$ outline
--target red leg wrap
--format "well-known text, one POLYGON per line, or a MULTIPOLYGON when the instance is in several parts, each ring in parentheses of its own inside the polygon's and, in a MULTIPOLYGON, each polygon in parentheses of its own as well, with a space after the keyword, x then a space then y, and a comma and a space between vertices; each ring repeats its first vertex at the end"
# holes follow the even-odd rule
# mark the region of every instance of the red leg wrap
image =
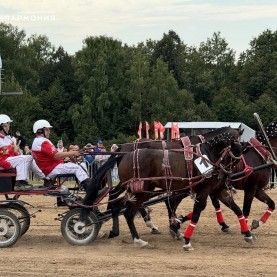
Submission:
POLYGON ((245 219, 247 223, 248 221, 248 216, 245 216, 245 219))
POLYGON ((269 208, 261 218, 260 220, 264 223, 267 221, 271 214, 272 214, 273 210, 269 208))
POLYGON ((216 215, 218 223, 220 224, 224 222, 223 216, 222 212, 220 208, 216 208, 215 211, 216 211, 216 215))
POLYGON ((187 220, 191 220, 192 218, 192 214, 194 213, 190 212, 185 216, 189 219, 187 220))
POLYGON ((245 232, 249 231, 249 229, 247 223, 247 222, 244 216, 243 215, 238 217, 241 228, 241 232, 245 233, 245 232))
POLYGON ((195 224, 192 220, 186 229, 185 234, 184 232, 184 237, 187 238, 191 238, 192 235, 196 226, 196 222, 195 224))

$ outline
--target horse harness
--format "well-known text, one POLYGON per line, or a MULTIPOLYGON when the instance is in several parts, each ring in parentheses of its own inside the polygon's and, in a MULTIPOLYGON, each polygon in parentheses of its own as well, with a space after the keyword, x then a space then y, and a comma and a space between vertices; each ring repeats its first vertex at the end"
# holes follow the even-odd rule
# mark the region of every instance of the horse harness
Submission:
MULTIPOLYGON (((217 162, 213 163, 205 158, 201 152, 200 143, 193 145, 191 143, 189 137, 183 137, 181 140, 184 146, 183 151, 187 166, 188 178, 179 177, 173 176, 170 163, 169 162, 169 150, 165 149, 167 147, 163 143, 163 159, 162 164, 163 172, 163 176, 157 177, 153 177, 141 178, 140 174, 139 157, 139 152, 143 149, 136 149, 133 153, 133 178, 125 182, 130 189, 132 194, 147 192, 144 185, 144 181, 151 180, 159 180, 163 179, 166 181, 167 193, 171 192, 171 184, 173 180, 188 181, 189 185, 190 193, 193 194, 193 189, 197 184, 202 182, 203 180, 212 176, 212 172, 208 175, 200 175, 194 176, 193 171, 194 166, 193 163, 193 155, 195 154, 200 157, 207 160, 211 164, 217 168, 221 168, 226 173, 230 173, 229 171, 227 172, 221 163, 223 159, 228 152, 232 158, 239 159, 233 156, 230 150, 230 146, 225 148, 222 152, 221 156, 217 162), (195 146, 196 152, 192 152, 195 146), (168 183, 168 179, 169 181, 169 186, 168 183)), ((187 188, 183 188, 182 191, 189 189, 187 188)), ((203 141, 203 136, 200 140, 203 141)))
MULTIPOLYGON (((253 137, 251 138, 250 138, 248 142, 250 146, 249 147, 253 148, 259 155, 262 159, 263 159, 264 163, 269 163, 272 158, 272 157, 271 153, 267 150, 265 145, 264 145, 257 139, 253 137)), ((247 178, 253 171, 252 167, 251 167, 247 164, 245 160, 244 155, 242 155, 242 159, 236 166, 236 172, 239 172, 244 171, 246 175, 233 181, 239 182, 239 185, 246 181, 247 178)))

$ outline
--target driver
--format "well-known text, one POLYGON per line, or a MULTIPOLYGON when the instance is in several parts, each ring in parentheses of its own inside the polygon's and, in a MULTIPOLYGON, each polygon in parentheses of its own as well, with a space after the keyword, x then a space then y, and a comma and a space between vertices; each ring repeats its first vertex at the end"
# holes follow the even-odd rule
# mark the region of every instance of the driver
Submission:
POLYGON ((78 164, 70 162, 64 163, 64 158, 69 157, 76 156, 80 156, 80 150, 75 150, 64 152, 58 152, 58 151, 50 140, 49 141, 50 129, 52 127, 48 121, 43 119, 35 122, 33 126, 33 131, 36 135, 32 145, 32 154, 38 166, 42 171, 47 178, 54 179, 59 174, 74 174, 78 180, 82 188, 86 190, 90 182, 90 179, 88 175, 78 164))
POLYGON ((27 191, 32 190, 33 186, 27 183, 27 181, 30 169, 42 180, 45 176, 37 166, 33 160, 33 157, 30 155, 20 155, 18 147, 14 142, 12 138, 9 134, 10 124, 12 121, 8 115, 4 114, 0 114, 0 169, 4 169, 7 170, 12 168, 16 168, 16 181, 14 187, 14 191, 27 191))

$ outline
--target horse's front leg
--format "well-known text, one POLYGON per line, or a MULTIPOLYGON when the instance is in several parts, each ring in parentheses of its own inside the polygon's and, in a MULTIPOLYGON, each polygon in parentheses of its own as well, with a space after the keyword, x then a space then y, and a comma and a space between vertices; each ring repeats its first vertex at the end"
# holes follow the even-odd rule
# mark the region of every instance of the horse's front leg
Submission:
POLYGON ((134 245, 137 247, 144 247, 149 244, 148 243, 148 242, 142 240, 139 236, 134 223, 134 219, 139 207, 132 205, 131 204, 126 207, 126 211, 124 213, 125 218, 134 241, 134 245))
POLYGON ((266 222, 273 212, 275 208, 275 202, 262 190, 261 190, 256 193, 255 197, 262 202, 267 204, 268 205, 268 209, 267 210, 259 220, 254 220, 252 221, 251 230, 256 229, 263 224, 266 223, 266 222))
POLYGON ((231 233, 231 231, 230 227, 226 224, 224 219, 223 216, 222 211, 221 209, 219 200, 214 195, 210 195, 210 198, 213 205, 215 209, 217 220, 218 223, 221 227, 222 232, 231 233))
POLYGON ((228 207, 236 214, 240 224, 241 230, 241 232, 244 236, 246 242, 254 243, 254 238, 251 233, 248 226, 247 221, 238 205, 234 202, 234 200, 232 196, 228 194, 227 190, 223 189, 217 196, 217 197, 222 203, 228 207))
MULTIPOLYGON (((204 210, 207 204, 207 198, 209 194, 209 190, 208 192, 207 189, 203 188, 204 189, 200 191, 196 194, 192 216, 190 223, 187 227, 184 234, 184 243, 183 248, 185 251, 189 251, 193 250, 193 249, 190 242, 191 238, 201 214, 202 210, 204 210)), ((205 185, 204 183, 203 186, 205 185)))

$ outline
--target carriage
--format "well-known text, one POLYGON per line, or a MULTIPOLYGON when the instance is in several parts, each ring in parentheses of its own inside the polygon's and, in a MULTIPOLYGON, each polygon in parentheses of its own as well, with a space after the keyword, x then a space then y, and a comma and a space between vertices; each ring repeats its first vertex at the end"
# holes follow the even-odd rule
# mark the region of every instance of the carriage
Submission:
MULTIPOLYGON (((103 223, 113 217, 110 209, 100 213, 99 206, 109 194, 113 187, 109 173, 105 185, 99 192, 97 198, 91 208, 87 221, 84 223, 79 221, 80 210, 85 207, 82 202, 84 191, 80 191, 78 182, 74 175, 70 174, 61 174, 57 176, 52 185, 52 188, 48 189, 37 187, 30 191, 13 191, 13 187, 15 182, 16 170, 8 170, 6 171, 0 170, 0 195, 4 199, 0 199, 0 248, 10 247, 16 243, 18 239, 27 232, 31 224, 31 219, 34 215, 28 211, 28 207, 32 205, 20 199, 21 196, 34 196, 43 195, 57 198, 57 206, 62 205, 68 208, 64 213, 58 215, 58 220, 61 221, 61 232, 66 241, 73 245, 85 245, 94 240, 97 236, 103 223), (70 178, 74 180, 74 184, 69 187, 65 186, 66 182, 70 178)), ((167 196, 160 195, 143 204, 146 206, 150 206, 165 200, 167 196)), ((120 213, 121 215, 124 211, 123 209, 120 213)))
POLYGON ((64 205, 70 206, 71 203, 81 198, 83 191, 81 191, 77 180, 73 174, 63 174, 57 175, 56 179, 52 181, 51 185, 47 188, 43 186, 35 186, 33 190, 27 191, 15 191, 13 190, 16 174, 15 168, 10 170, 0 170, 0 197, 1 195, 0 204, 0 248, 8 247, 16 243, 16 241, 28 231, 31 223, 31 218, 35 216, 28 211, 28 207, 33 207, 32 205, 22 200, 21 201, 22 196, 33 196, 42 195, 54 197, 57 199, 57 206, 64 205), (74 180, 74 184, 69 187, 65 186, 65 182, 69 179, 74 180))
MULTIPOLYGON (((22 195, 47 195, 62 198, 69 209, 58 217, 61 222, 61 232, 66 241, 74 245, 85 245, 92 241, 96 238, 103 223, 114 217, 113 210, 108 208, 103 212, 98 209, 99 205, 104 201, 104 198, 109 197, 114 188, 109 180, 99 190, 95 199, 92 202, 88 196, 84 200, 79 198, 79 188, 77 183, 68 193, 63 190, 62 178, 66 178, 69 176, 58 176, 56 182, 56 188, 48 190, 35 190, 27 192, 12 192, 12 181, 15 175, 15 172, 0 173, 0 177, 6 185, 4 190, 0 194, 5 195, 6 200, 0 201, 0 247, 7 247, 13 245, 28 229, 30 225, 30 215, 25 207, 26 203, 18 199, 22 195), (85 218, 80 219, 80 216, 85 210, 87 214, 85 218)), ((153 192, 151 199, 143 202, 143 206, 150 206, 163 201, 174 199, 182 194, 188 195, 188 191, 182 191, 179 193, 170 193, 168 191, 153 192)), ((126 214, 126 207, 121 207, 116 214, 126 214)), ((255 170, 272 167, 272 164, 268 163, 260 167, 255 170)), ((245 170, 241 173, 233 175, 235 178, 245 174, 245 170)), ((109 171, 105 169, 105 176, 110 176, 106 173, 109 171)), ((96 177, 93 181, 99 182, 96 177)), ((149 181, 145 177, 143 181, 149 181)))

